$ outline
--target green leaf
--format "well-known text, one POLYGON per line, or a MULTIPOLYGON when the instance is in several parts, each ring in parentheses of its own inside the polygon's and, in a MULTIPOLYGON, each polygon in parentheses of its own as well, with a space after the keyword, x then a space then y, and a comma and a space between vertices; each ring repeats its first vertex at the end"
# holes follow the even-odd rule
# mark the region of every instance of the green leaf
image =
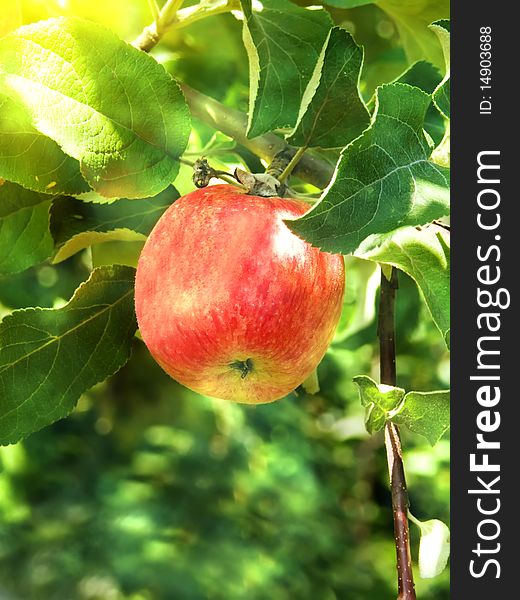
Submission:
POLYGON ((109 30, 95 23, 74 18, 58 18, 25 26, 0 40, 0 90, 14 101, 34 128, 59 144, 63 151, 80 162, 81 172, 92 188, 105 197, 150 197, 162 191, 178 173, 178 159, 186 147, 190 129, 188 109, 178 86, 153 58, 123 42, 109 30))
POLYGON ((430 25, 431 30, 436 34, 440 42, 443 52, 445 63, 445 75, 443 79, 436 88, 433 94, 433 99, 435 104, 439 110, 446 118, 450 118, 450 20, 441 20, 430 25))
POLYGON ((38 192, 58 194, 80 194, 90 189, 80 172, 80 166, 78 161, 65 154, 56 142, 48 138, 33 127, 31 118, 21 105, 2 91, 0 69, 0 177, 17 183, 27 188, 38 192))
POLYGON ((442 19, 448 19, 450 12, 450 5, 449 0, 376 0, 372 2, 365 0, 326 0, 326 4, 340 8, 352 8, 372 3, 377 5, 390 16, 396 23, 403 46, 410 62, 425 59, 440 67, 442 63, 442 54, 438 42, 429 27, 432 22, 442 19))
POLYGON ((368 376, 357 376, 352 380, 358 385, 361 403, 366 408, 365 419, 365 424, 367 431, 371 434, 381 430, 389 416, 402 402, 405 392, 402 388, 382 384, 378 384, 368 376))
POLYGON ((450 425, 450 391, 434 391, 430 392, 408 392, 405 396, 401 409, 390 419, 397 424, 406 426, 413 432, 419 434, 427 438, 431 445, 435 445, 442 436, 448 429, 450 425))
POLYGON ((70 413, 81 394, 98 382, 102 381, 117 371, 129 359, 131 342, 137 327, 134 311, 133 294, 135 271, 129 267, 113 266, 95 270, 87 282, 81 285, 67 305, 57 310, 37 308, 15 311, 0 323, 0 444, 13 443, 70 413))
POLYGON ((375 3, 395 20, 403 46, 410 61, 425 59, 440 67, 443 63, 441 48, 435 35, 429 28, 430 24, 435 21, 448 18, 450 13, 450 5, 449 0, 380 0, 375 3))
POLYGON ((450 58, 450 19, 441 19, 432 23, 429 27, 437 36, 443 52, 445 70, 445 74, 449 74, 451 61, 450 58))
POLYGON ((66 197, 58 198, 53 204, 51 211, 51 229, 57 248, 53 263, 60 262, 86 247, 102 242, 111 241, 144 241, 163 212, 180 196, 172 185, 153 198, 133 200, 121 199, 109 204, 97 204, 66 197))
POLYGON ((331 6, 339 8, 353 8, 373 3, 372 0, 326 0, 324 3, 331 6))
POLYGON ((429 94, 432 94, 441 81, 442 79, 439 69, 427 61, 422 60, 412 63, 393 83, 402 83, 417 87, 429 94))
POLYGON ((312 78, 304 95, 296 128, 288 139, 289 143, 298 146, 329 148, 343 147, 359 135, 369 124, 369 114, 360 95, 358 87, 361 67, 363 60, 363 51, 354 41, 351 34, 336 26, 331 31, 317 64, 312 78))
POLYGON ((45 260, 52 254, 54 245, 49 229, 49 211, 51 204, 52 196, 27 190, 14 183, 6 182, 0 185, 0 274, 10 274, 22 271, 45 260))
POLYGON ((379 384, 369 377, 365 375, 354 377, 353 381, 357 384, 359 388, 360 398, 362 405, 366 407, 374 404, 383 410, 388 411, 394 410, 398 406, 402 400, 405 392, 402 388, 391 386, 384 384, 379 384))
POLYGON ((376 107, 370 128, 343 150, 331 183, 318 203, 300 219, 286 221, 291 230, 312 244, 326 251, 346 254, 355 251, 369 235, 389 232, 403 225, 422 225, 449 213, 449 170, 434 164, 428 160, 432 149, 423 130, 424 116, 432 98, 417 88, 398 83, 381 86, 376 94, 376 107))
POLYGON ((432 153, 431 157, 431 161, 443 167, 449 168, 450 164, 451 133, 451 127, 449 121, 447 121, 446 129, 444 135, 444 136, 438 145, 432 153))
POLYGON ((450 328, 450 249, 446 240, 448 236, 447 232, 436 226, 430 226, 420 231, 413 227, 403 228, 389 234, 371 237, 364 242, 356 252, 356 256, 396 267, 409 275, 415 281, 422 292, 429 310, 436 325, 445 339, 450 328))
POLYGON ((145 241, 119 241, 115 240, 93 245, 91 249, 93 267, 97 267, 116 264, 126 265, 135 268, 137 267, 138 261, 144 245, 145 241))
MULTIPOLYGON (((428 62, 424 61, 419 61, 414 63, 403 73, 399 77, 396 82, 408 84, 419 88, 431 95, 439 85, 443 81, 439 71, 435 66, 428 62)), ((441 142, 445 133, 445 120, 435 105, 432 100, 427 110, 425 117, 424 128, 432 138, 436 146, 441 142)))
POLYGON ((256 9, 251 0, 240 0, 245 18, 243 32, 244 44, 248 53, 250 68, 250 96, 249 119, 247 135, 252 138, 278 128, 294 128, 305 91, 312 77, 315 67, 333 22, 325 9, 311 10, 297 6, 286 0, 263 0, 261 10, 256 9))
POLYGON ((340 8, 352 8, 372 3, 377 5, 394 19, 396 23, 403 45, 410 61, 426 59, 438 66, 442 65, 442 57, 440 49, 435 37, 428 28, 433 21, 448 18, 450 11, 449 0, 376 0, 372 2, 365 0, 326 0, 325 4, 340 8))

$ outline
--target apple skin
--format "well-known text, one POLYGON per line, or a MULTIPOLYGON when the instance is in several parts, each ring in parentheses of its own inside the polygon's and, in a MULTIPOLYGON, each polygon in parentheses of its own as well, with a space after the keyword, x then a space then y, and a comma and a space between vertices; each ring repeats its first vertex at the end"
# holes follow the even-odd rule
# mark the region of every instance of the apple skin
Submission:
POLYGON ((284 397, 304 381, 318 365, 331 341, 341 313, 345 279, 343 256, 321 252, 291 232, 282 220, 300 216, 309 209, 309 205, 297 200, 251 196, 230 185, 214 185, 190 193, 179 199, 162 215, 148 238, 138 262, 135 293, 136 312, 142 338, 155 359, 170 376, 187 387, 204 395, 251 404, 270 402, 284 397))

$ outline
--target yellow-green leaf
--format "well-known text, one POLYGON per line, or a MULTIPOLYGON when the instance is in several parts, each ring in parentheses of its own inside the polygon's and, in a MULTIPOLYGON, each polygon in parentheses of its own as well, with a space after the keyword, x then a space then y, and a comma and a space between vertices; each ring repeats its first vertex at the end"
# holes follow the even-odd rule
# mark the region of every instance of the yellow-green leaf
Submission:
POLYGON ((62 197, 55 200, 51 210, 51 230, 57 247, 53 262, 60 262, 86 247, 105 242, 114 241, 124 241, 129 242, 144 241, 163 212, 180 196, 173 186, 169 186, 166 190, 151 198, 130 200, 126 199, 117 200, 109 204, 99 204, 68 197, 62 197))
POLYGON ((49 229, 49 211, 52 200, 52 196, 25 189, 14 183, 6 182, 0 185, 0 274, 9 274, 22 271, 45 260, 52 254, 54 245, 49 229))
MULTIPOLYGON (((67 155, 80 162, 81 172, 91 187, 104 196, 133 198, 153 196, 166 188, 178 172, 179 158, 186 146, 190 130, 189 112, 179 87, 160 65, 150 56, 125 43, 109 30, 93 22, 72 18, 57 18, 25 26, 0 39, 0 92, 10 100, 38 132, 54 140, 67 155)), ((2 139, 3 149, 11 141, 2 139)))

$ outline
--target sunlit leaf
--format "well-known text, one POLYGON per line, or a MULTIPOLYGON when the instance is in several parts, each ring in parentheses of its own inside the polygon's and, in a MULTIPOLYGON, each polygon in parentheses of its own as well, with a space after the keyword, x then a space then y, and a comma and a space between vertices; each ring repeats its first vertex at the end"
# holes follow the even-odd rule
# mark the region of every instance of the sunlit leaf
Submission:
POLYGON ((12 443, 69 414, 83 392, 114 373, 129 359, 130 343, 137 327, 133 303, 134 270, 128 267, 115 266, 101 268, 93 272, 89 280, 78 288, 69 303, 61 309, 28 309, 17 311, 5 317, 0 324, 0 444, 12 443))
POLYGON ((435 34, 429 29, 429 25, 436 20, 449 18, 450 6, 449 0, 379 0, 375 3, 393 18, 396 23, 402 43, 410 61, 425 59, 440 67, 443 63, 442 51, 435 34))
POLYGON ((448 121, 447 124, 443 139, 441 141, 432 153, 431 160, 437 164, 443 167, 449 168, 451 163, 450 159, 451 147, 451 129, 450 124, 448 121))
POLYGON ((49 211, 52 200, 52 196, 27 190, 14 183, 6 182, 0 185, 0 274, 6 274, 19 272, 48 258, 52 253, 54 245, 49 229, 49 211))
POLYGON ((137 267, 139 257, 141 253, 145 242, 143 241, 121 241, 116 240, 95 244, 91 247, 92 263, 94 267, 108 266, 116 264, 126 265, 135 268, 137 267))
POLYGON ((326 4, 340 8, 351 8, 374 3, 392 17, 397 26, 400 37, 410 61, 426 59, 438 66, 442 65, 442 54, 438 43, 428 26, 433 22, 440 19, 445 19, 449 17, 450 9, 449 0, 375 0, 371 2, 364 0, 326 0, 326 4))
POLYGON ((422 292, 433 319, 439 330, 445 339, 450 327, 450 258, 449 235, 439 227, 430 226, 420 231, 413 227, 399 229, 393 233, 369 237, 355 253, 362 258, 373 260, 385 264, 391 265, 407 273, 417 284, 422 292))
POLYGON ((365 419, 365 424, 368 432, 372 434, 383 428, 390 412, 395 410, 402 401, 405 394, 404 389, 383 384, 379 384, 367 376, 357 376, 353 380, 358 386, 361 403, 366 408, 365 419))
POLYGON ((399 412, 391 419, 396 423, 402 425, 406 425, 410 430, 427 438, 431 445, 434 446, 450 426, 450 392, 449 391, 415 392, 409 392, 405 395, 403 404, 399 412))
POLYGON ((447 525, 441 521, 436 519, 432 519, 424 522, 419 521, 413 517, 410 517, 416 525, 420 528, 421 534, 419 549, 419 569, 420 577, 424 579, 434 578, 443 572, 446 566, 450 553, 450 531, 447 525))
POLYGON ((87 202, 72 198, 63 197, 54 201, 51 212, 51 230, 57 246, 57 251, 54 257, 54 262, 59 262, 88 246, 107 241, 144 241, 163 212, 180 196, 172 185, 153 198, 131 200, 121 199, 109 204, 99 204, 87 202))
POLYGON ((434 103, 446 118, 450 118, 450 74, 451 70, 450 51, 450 21, 446 20, 441 20, 432 24, 430 27, 435 33, 439 39, 443 52, 445 63, 445 75, 443 79, 439 84, 433 94, 434 103))
POLYGON ((250 0, 242 0, 241 3, 245 16, 243 36, 250 63, 250 100, 248 137, 253 137, 278 128, 291 128, 295 126, 301 103, 333 21, 325 10, 309 10, 295 5, 287 0, 263 0, 261 8, 250 0))
POLYGON ((2 91, 1 76, 0 70, 0 177, 17 183, 29 189, 39 192, 57 194, 80 194, 90 189, 87 183, 81 174, 79 162, 65 153, 56 142, 42 134, 33 126, 31 117, 19 103, 2 91))
POLYGON ((58 18, 22 27, 0 40, 0 91, 11 99, 35 129, 57 142, 64 152, 80 162, 82 174, 94 190, 107 197, 148 197, 160 192, 172 181, 178 170, 178 159, 186 147, 189 133, 189 116, 187 107, 179 87, 154 59, 120 40, 109 30, 92 22, 73 18, 58 18))

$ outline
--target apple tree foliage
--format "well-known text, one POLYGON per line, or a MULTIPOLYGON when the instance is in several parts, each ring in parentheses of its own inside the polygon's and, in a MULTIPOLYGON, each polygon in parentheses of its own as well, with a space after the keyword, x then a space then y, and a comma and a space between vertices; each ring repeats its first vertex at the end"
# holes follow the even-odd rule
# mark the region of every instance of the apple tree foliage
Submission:
MULTIPOLYGON (((208 72, 187 75, 186 64, 171 51, 161 52, 161 42, 147 54, 100 23, 69 15, 23 24, 18 18, 6 19, 0 30, 0 286, 6 290, 14 279, 36 265, 57 265, 81 253, 92 272, 67 301, 47 308, 5 309, 0 328, 0 444, 11 444, 69 414, 83 392, 112 375, 128 360, 136 326, 133 304, 134 263, 144 240, 163 211, 190 187, 188 161, 205 154, 220 169, 231 171, 236 166, 258 172, 266 167, 264 150, 255 152, 264 136, 276 135, 280 143, 303 149, 333 174, 327 187, 317 189, 295 174, 288 183, 295 193, 316 201, 307 214, 287 224, 295 233, 325 251, 345 254, 347 266, 355 264, 359 282, 355 298, 349 297, 335 341, 342 342, 374 320, 377 266, 398 268, 414 281, 443 342, 449 347, 449 185, 449 2, 380 0, 375 3, 394 24, 403 58, 383 71, 369 61, 375 51, 363 47, 350 26, 349 11, 371 3, 365 0, 326 0, 321 7, 289 0, 204 0, 200 4, 176 2, 177 12, 157 29, 168 47, 190 48, 182 33, 225 13, 225 26, 242 34, 241 69, 249 74, 249 93, 226 92, 237 73, 209 61, 208 72), (211 138, 202 139, 197 125, 205 117, 186 100, 181 81, 225 101, 208 121, 216 130, 211 138), (232 136, 219 133, 219 122, 229 134, 228 102, 242 108, 243 117, 232 136)), ((389 419, 436 443, 449 426, 449 394, 445 391, 388 390, 362 374, 356 378, 369 432, 379 431, 389 419)), ((229 42, 222 34, 221 51, 224 57, 229 42)))

